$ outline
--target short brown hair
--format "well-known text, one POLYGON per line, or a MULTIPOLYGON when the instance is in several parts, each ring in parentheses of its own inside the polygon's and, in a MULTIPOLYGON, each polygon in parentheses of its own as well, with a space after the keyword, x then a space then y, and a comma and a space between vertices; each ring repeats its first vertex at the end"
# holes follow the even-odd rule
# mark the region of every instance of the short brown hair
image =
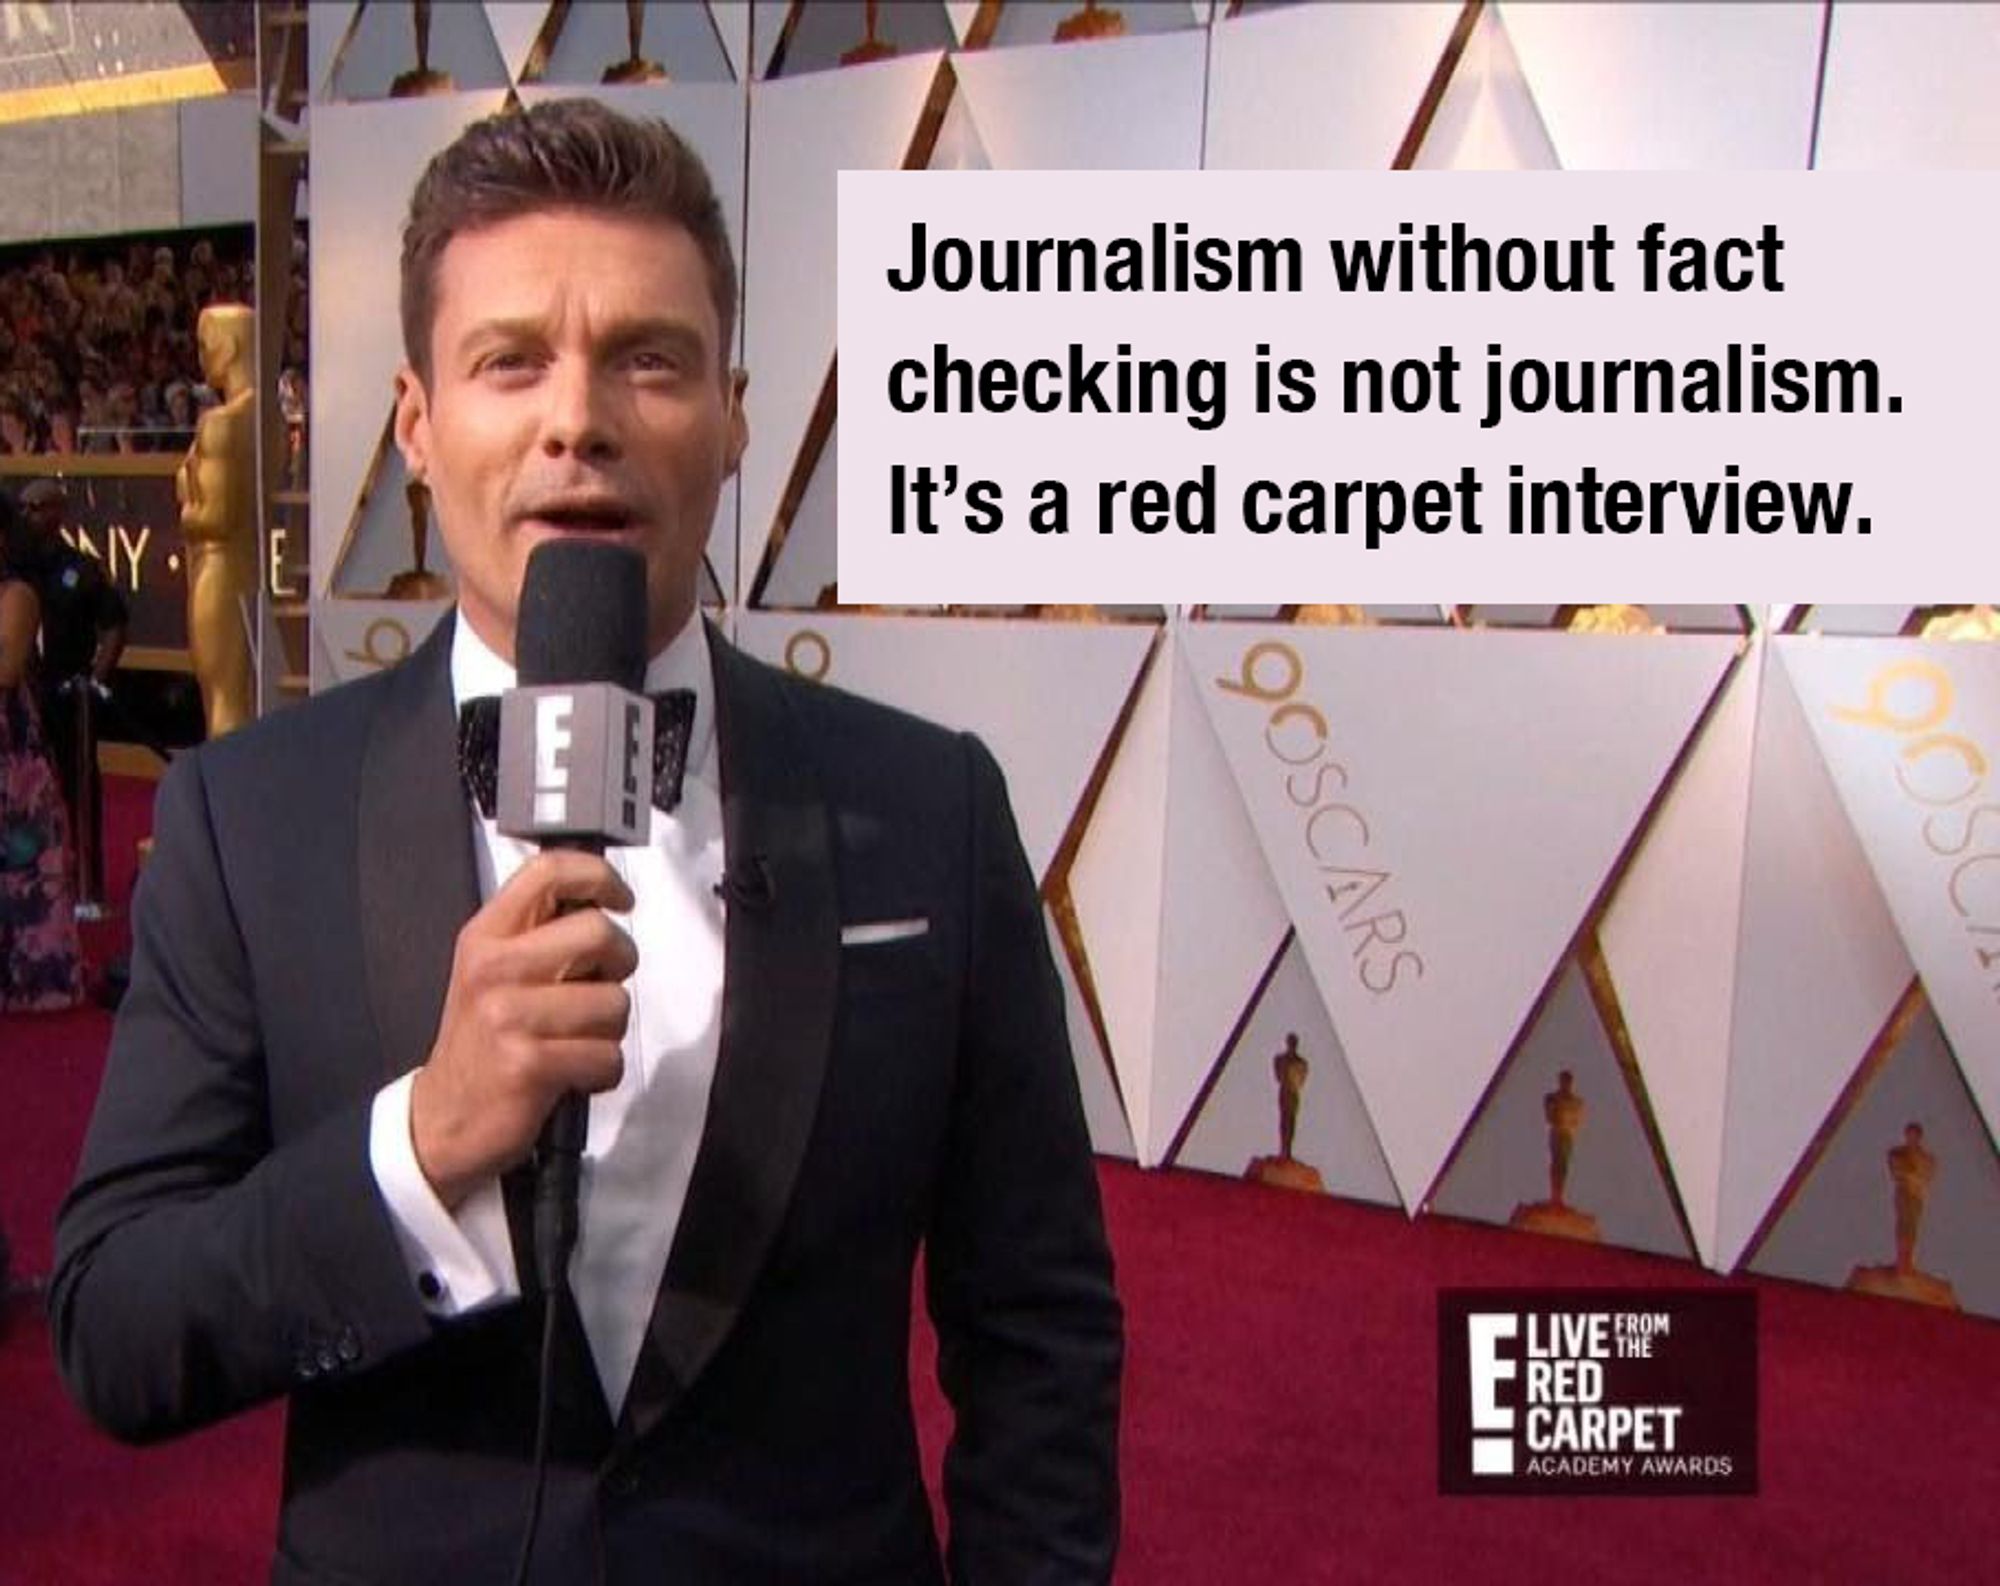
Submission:
POLYGON ((627 117, 592 99, 572 97, 499 113, 476 122, 432 159, 413 191, 402 244, 400 308, 406 358, 428 384, 438 261, 454 236, 529 214, 565 208, 662 220, 684 227, 701 252, 721 330, 722 356, 726 367, 736 311, 736 268, 723 212, 707 169, 692 148, 662 119, 627 117))

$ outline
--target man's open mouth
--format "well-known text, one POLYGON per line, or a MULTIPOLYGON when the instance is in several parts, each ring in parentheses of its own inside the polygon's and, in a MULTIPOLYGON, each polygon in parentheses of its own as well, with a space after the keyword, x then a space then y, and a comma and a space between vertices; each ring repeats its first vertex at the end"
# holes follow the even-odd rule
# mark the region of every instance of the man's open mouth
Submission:
POLYGON ((534 510, 526 515, 528 521, 545 524, 565 532, 592 533, 615 533, 631 528, 637 517, 629 508, 617 502, 574 502, 570 503, 552 503, 534 510))

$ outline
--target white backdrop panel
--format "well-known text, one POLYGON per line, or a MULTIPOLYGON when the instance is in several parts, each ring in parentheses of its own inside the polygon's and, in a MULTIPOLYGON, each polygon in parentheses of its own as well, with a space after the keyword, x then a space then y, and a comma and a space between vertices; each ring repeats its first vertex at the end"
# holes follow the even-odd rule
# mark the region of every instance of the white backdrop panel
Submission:
POLYGON ((1558 169, 1560 162, 1504 26, 1493 7, 1482 8, 1472 34, 1439 103, 1414 162, 1415 169, 1481 170, 1558 169))
POLYGON ((1889 6, 1838 0, 1833 6, 1817 156, 1820 168, 1990 168, 2000 164, 2000 9, 1989 5, 1934 4, 1889 6))
POLYGON ((502 93, 487 92, 355 105, 321 104, 312 109, 314 168, 311 184, 311 322, 314 418, 311 457, 313 590, 329 590, 336 556, 393 406, 393 377, 402 360, 399 300, 400 233, 410 191, 429 159, 472 122, 501 108, 502 93))
POLYGON ((1989 1125, 2000 1130, 2000 779, 1993 762, 2000 749, 2000 645, 1975 642, 1792 638, 1775 641, 1902 938, 1989 1125))
POLYGON ((1128 696, 1156 630, 1145 625, 962 621, 814 613, 801 615, 745 611, 739 615, 739 642, 752 653, 775 664, 822 675, 824 681, 981 737, 1006 771, 1015 815, 1035 875, 1043 878, 1128 696))
POLYGON ((1823 9, 1784 0, 1744 3, 1734 0, 1545 4, 1498 0, 1498 10, 1565 169, 1794 169, 1807 165, 1823 9))
POLYGON ((1729 639, 1517 633, 1476 635, 1421 629, 1323 629, 1196 624, 1185 629, 1202 694, 1407 1203, 1420 1201, 1720 678, 1734 647, 1729 639), (1220 686, 1249 676, 1261 700, 1220 686))
POLYGON ((1082 47, 1062 44, 955 54, 953 68, 992 166, 1004 169, 1194 169, 1200 164, 1201 112, 1207 38, 1201 31, 1181 31, 1082 47))
POLYGON ((1210 169, 1388 169, 1414 118, 1461 10, 1457 3, 1417 3, 1382 5, 1301 6, 1218 21, 1214 26, 1205 161, 1210 169))
POLYGON ((1913 976, 1911 964, 1838 797, 1784 666, 1767 662, 1760 699, 1753 766, 1714 1265, 1733 1270, 1752 1235, 1913 976))
POLYGON ((842 169, 898 169, 907 155, 941 57, 936 53, 759 84, 752 90, 744 325, 754 436, 743 467, 739 562, 746 585, 760 567, 773 521, 835 351, 836 172, 842 169))
POLYGON ((1766 651, 1760 640, 1739 664, 1639 846, 1601 920, 1599 937, 1701 1259, 1714 1263, 1727 1077, 1757 701, 1766 651))

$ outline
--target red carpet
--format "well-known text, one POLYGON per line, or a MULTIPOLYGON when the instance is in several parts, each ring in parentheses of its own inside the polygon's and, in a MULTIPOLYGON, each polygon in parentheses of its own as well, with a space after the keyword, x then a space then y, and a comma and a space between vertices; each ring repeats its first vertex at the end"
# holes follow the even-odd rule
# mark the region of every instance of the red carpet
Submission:
MULTIPOLYGON (((2000 1372, 2000 1327, 1909 1306, 1762 1281, 1763 1494, 1751 1499, 1448 1500, 1435 1494, 1435 1296, 1439 1286, 1701 1286, 1718 1281, 1680 1264, 1180 1174, 1149 1174, 1107 1163, 1102 1175, 1130 1331, 1123 1458, 1126 1544, 1120 1580, 1144 1585, 1348 1581, 1879 1581, 1992 1578, 2000 1548, 1988 1531, 2000 1372)), ((270 1410, 164 1449, 128 1451, 94 1434, 61 1396, 34 1302, 18 1300, 0 1344, 0 1582, 8 1586, 231 1586, 263 1580, 274 1527, 279 1414, 270 1410)), ((46 1272, 51 1214, 72 1167, 108 1025, 102 1014, 0 1021, 0 1211, 23 1273, 46 1272)), ((928 1443, 935 1449, 945 1421, 933 1391, 919 1390, 928 1443)))

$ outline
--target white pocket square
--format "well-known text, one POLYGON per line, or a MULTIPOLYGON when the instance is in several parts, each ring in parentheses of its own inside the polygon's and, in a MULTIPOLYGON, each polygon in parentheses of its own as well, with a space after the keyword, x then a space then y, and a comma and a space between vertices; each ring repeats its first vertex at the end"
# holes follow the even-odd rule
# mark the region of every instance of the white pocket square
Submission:
POLYGON ((843 926, 839 934, 842 947, 874 945, 917 937, 927 934, 930 927, 929 920, 923 916, 903 919, 860 923, 843 926))

